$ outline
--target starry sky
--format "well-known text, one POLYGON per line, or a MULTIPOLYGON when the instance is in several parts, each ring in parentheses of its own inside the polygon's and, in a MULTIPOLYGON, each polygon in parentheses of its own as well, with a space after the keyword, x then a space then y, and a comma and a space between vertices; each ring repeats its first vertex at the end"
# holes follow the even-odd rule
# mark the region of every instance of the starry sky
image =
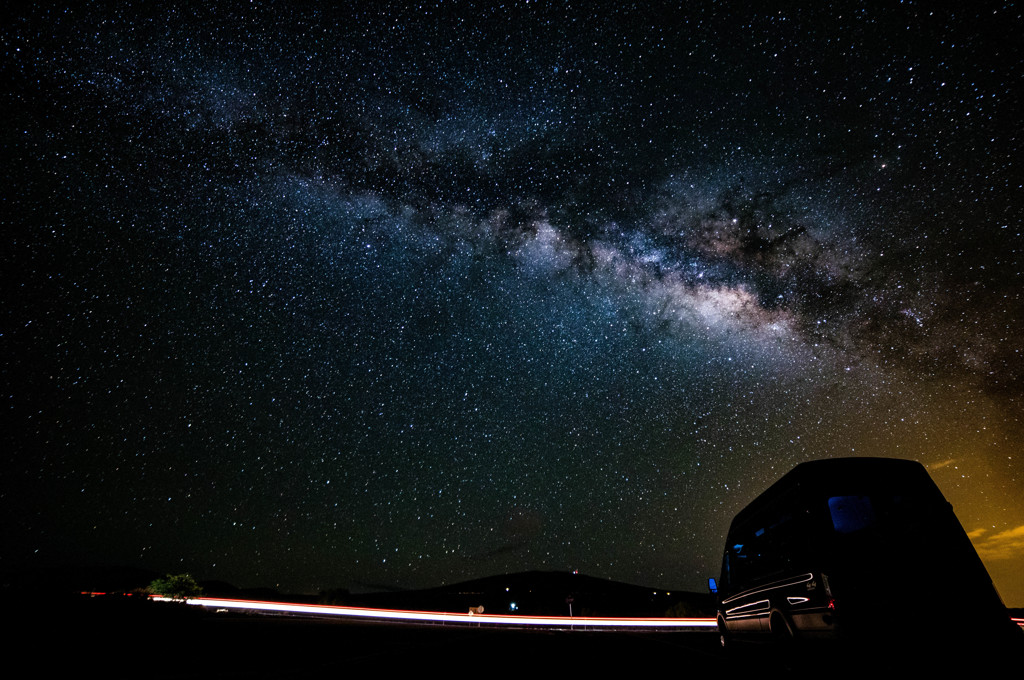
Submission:
POLYGON ((967 3, 954 11, 927 3, 521 3, 354 3, 329 11, 298 3, 235 3, 214 9, 159 3, 75 3, 75 9, 39 5, 2 21, 2 306, 0 332, 3 569, 66 563, 131 565, 294 591, 431 586, 506 572, 565 569, 655 587, 702 590, 719 569, 725 533, 734 514, 792 466, 810 459, 856 455, 905 457, 924 463, 972 537, 1007 605, 1024 607, 1024 282, 1021 9, 1013 3, 967 3))

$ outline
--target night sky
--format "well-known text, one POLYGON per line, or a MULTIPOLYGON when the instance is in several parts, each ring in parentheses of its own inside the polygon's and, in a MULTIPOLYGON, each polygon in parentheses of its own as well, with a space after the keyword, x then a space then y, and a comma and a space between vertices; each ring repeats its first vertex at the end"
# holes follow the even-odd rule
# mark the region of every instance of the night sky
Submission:
POLYGON ((954 12, 931 3, 679 3, 423 3, 367 3, 321 12, 293 3, 240 3, 214 11, 149 2, 35 10, 3 18, 0 371, 4 570, 72 563, 130 565, 293 591, 431 586, 511 571, 567 570, 662 588, 702 590, 719 569, 725 533, 734 514, 792 466, 811 459, 858 454, 920 460, 953 505, 1008 605, 1024 606, 1024 282, 1021 9, 1013 3, 966 3, 954 12))

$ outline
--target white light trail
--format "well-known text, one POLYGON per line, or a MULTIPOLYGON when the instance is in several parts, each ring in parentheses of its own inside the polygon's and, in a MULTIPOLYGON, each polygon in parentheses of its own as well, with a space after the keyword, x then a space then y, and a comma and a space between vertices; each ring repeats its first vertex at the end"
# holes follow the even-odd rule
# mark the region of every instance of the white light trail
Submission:
MULTIPOLYGON (((324 616, 333 616, 396 621, 450 623, 465 625, 482 623, 502 625, 559 628, 650 628, 697 629, 713 628, 717 625, 713 618, 653 618, 571 617, 468 614, 318 605, 311 605, 227 599, 203 598, 189 598, 186 603, 216 609, 252 610, 324 616)), ((165 601, 169 598, 153 598, 165 601)))

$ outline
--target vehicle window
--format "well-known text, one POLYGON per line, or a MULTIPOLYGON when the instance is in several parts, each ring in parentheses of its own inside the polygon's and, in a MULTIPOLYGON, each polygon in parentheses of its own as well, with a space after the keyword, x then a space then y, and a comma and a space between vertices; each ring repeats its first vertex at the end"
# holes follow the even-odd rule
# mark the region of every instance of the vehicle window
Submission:
POLYGON ((845 534, 852 533, 874 525, 877 519, 875 509, 871 498, 867 496, 833 496, 828 499, 828 504, 831 514, 833 526, 838 533, 845 534))

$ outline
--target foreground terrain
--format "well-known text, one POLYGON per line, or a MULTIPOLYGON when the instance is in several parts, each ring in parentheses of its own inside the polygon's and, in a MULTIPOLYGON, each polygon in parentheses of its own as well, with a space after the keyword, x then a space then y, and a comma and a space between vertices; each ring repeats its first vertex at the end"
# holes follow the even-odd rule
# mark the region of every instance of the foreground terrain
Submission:
POLYGON ((20 604, 19 625, 11 650, 31 661, 32 671, 46 676, 97 673, 102 677, 190 678, 195 677, 328 677, 338 673, 413 672, 435 669, 470 675, 516 674, 549 676, 595 672, 676 672, 739 675, 773 668, 808 677, 827 667, 831 676, 875 671, 883 677, 932 668, 993 669, 1015 651, 983 645, 902 649, 895 643, 882 650, 848 649, 823 647, 779 649, 769 645, 747 645, 728 653, 720 648, 715 632, 679 632, 547 631, 478 627, 351 622, 297 617, 239 615, 174 604, 137 601, 89 599, 45 605, 20 604))

